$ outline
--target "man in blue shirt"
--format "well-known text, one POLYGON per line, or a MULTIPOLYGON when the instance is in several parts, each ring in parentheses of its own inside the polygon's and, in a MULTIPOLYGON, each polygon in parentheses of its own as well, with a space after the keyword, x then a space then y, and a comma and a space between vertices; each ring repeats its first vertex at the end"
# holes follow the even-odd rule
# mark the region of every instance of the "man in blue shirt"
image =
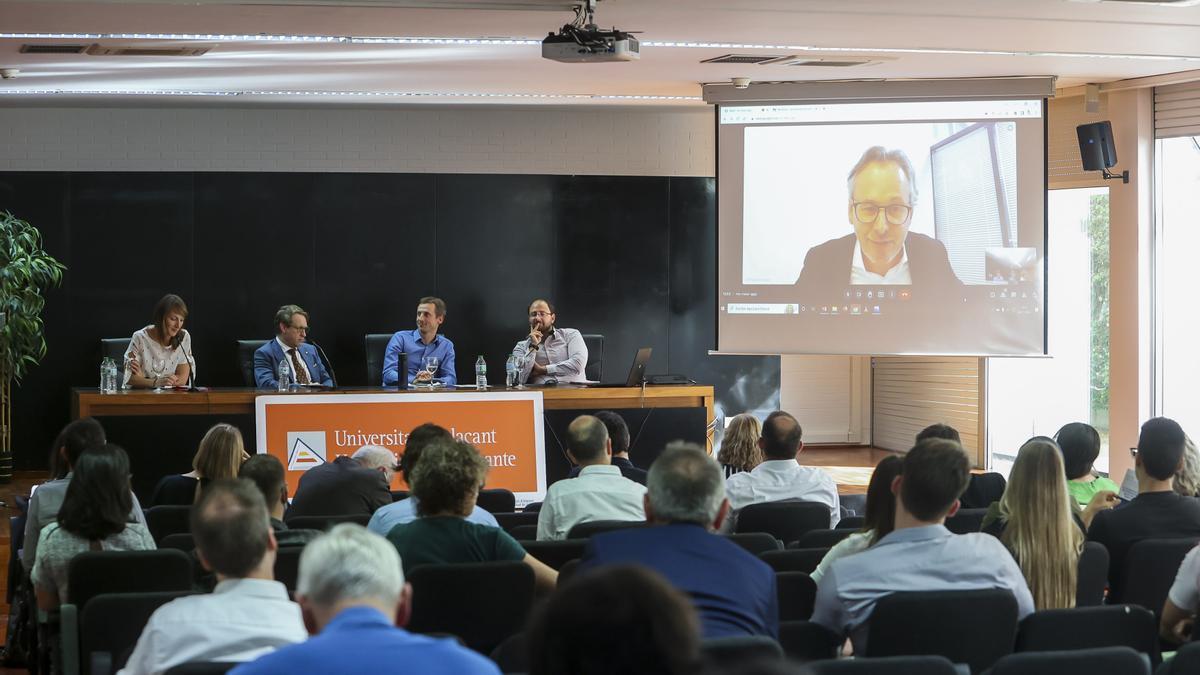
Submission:
POLYGON ((382 381, 383 386, 395 386, 400 382, 398 370, 399 356, 401 352, 407 353, 407 382, 425 383, 436 381, 452 388, 457 382, 455 367, 455 354, 453 342, 437 333, 445 318, 446 306, 443 300, 429 295, 420 299, 417 309, 416 330, 396 332, 386 347, 383 366, 382 381), (427 357, 436 357, 438 361, 437 370, 431 375, 423 368, 427 357))
POLYGON ((401 628, 411 616, 411 586, 405 582, 397 550, 386 540, 355 524, 342 524, 307 545, 301 557, 297 593, 306 626, 313 635, 307 641, 283 648, 230 671, 239 675, 318 673, 325 675, 358 675, 362 673, 420 673, 430 675, 499 675, 499 669, 492 661, 446 638, 437 639, 409 633, 401 628))
POLYGON ((701 620, 703 638, 744 635, 761 635, 777 638, 779 630, 776 574, 769 566, 733 542, 712 532, 718 529, 731 509, 724 492, 724 477, 721 468, 698 446, 680 442, 669 444, 648 471, 645 518, 657 526, 622 530, 592 536, 577 571, 581 573, 606 564, 641 564, 661 574, 676 588, 690 595, 701 620))

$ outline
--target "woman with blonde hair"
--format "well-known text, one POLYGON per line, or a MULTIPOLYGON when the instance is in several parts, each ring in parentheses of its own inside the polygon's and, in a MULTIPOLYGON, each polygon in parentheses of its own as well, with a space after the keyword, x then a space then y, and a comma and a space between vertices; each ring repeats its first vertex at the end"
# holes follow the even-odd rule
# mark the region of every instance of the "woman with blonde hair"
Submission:
POLYGON ((1185 441, 1183 459, 1180 469, 1173 478, 1173 490, 1183 496, 1192 497, 1200 496, 1200 450, 1190 436, 1185 435, 1185 441))
POLYGON ((758 443, 761 435, 761 425, 758 419, 749 413, 742 413, 732 418, 725 430, 717 457, 727 478, 736 473, 752 470, 764 460, 763 452, 758 443))
POLYGON ((190 505, 197 500, 204 485, 211 480, 237 477, 241 464, 249 458, 244 446, 242 434, 235 426, 225 423, 220 423, 210 428, 201 441, 192 461, 193 471, 180 475, 169 475, 161 479, 155 489, 152 501, 152 505, 190 505))

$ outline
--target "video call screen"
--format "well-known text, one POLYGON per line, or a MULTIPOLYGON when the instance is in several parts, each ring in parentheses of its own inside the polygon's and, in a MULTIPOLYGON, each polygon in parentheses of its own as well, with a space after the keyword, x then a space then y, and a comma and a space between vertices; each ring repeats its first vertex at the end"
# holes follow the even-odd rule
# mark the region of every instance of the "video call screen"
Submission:
POLYGON ((750 105, 723 105, 718 108, 718 351, 734 353, 831 354, 1036 355, 1045 354, 1046 176, 1044 99, 750 105))

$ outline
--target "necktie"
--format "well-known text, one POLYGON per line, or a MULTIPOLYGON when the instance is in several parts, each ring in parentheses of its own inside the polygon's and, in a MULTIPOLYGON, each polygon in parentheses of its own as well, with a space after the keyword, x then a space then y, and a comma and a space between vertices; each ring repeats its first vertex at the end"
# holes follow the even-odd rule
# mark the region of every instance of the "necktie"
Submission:
POLYGON ((300 364, 297 354, 297 349, 289 349, 289 352, 297 384, 310 384, 310 379, 306 371, 300 364))

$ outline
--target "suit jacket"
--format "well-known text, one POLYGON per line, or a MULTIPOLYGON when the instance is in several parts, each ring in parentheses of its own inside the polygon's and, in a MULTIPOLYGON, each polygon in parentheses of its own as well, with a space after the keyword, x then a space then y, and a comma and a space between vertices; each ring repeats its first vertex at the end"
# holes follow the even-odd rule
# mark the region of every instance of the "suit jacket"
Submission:
POLYGON ((1097 513, 1088 531, 1088 539, 1103 544, 1109 552, 1109 603, 1121 603, 1125 584, 1125 561, 1130 548, 1141 540, 1159 538, 1200 538, 1200 500, 1180 495, 1172 491, 1142 493, 1127 504, 1114 509, 1097 513))
POLYGON ((779 628, 776 577, 772 568, 725 537, 713 534, 695 524, 672 524, 645 528, 628 529, 595 535, 590 538, 578 569, 579 573, 604 565, 619 564, 641 564, 661 574, 676 588, 689 595, 700 616, 704 638, 741 635, 761 635, 778 638, 779 628))
POLYGON ((291 505, 284 517, 285 522, 297 516, 362 515, 371 516, 379 507, 392 503, 391 493, 383 475, 380 471, 365 468, 352 458, 341 455, 332 461, 309 469, 301 478, 291 505))
MULTIPOLYGON (((856 243, 856 234, 851 234, 828 241, 810 249, 805 258, 804 265, 796 285, 800 291, 802 299, 836 299, 850 283, 852 259, 856 243)), ((944 245, 936 239, 914 232, 908 232, 905 244, 914 294, 917 298, 928 297, 931 292, 958 292, 963 285, 952 269, 944 245)))
MULTIPOLYGON (((279 361, 284 360, 286 356, 277 339, 271 339, 254 353, 254 374, 257 388, 277 389, 278 383, 276 376, 279 361)), ((325 386, 333 386, 333 381, 320 358, 315 347, 307 343, 301 343, 299 347, 300 356, 307 367, 313 383, 319 383, 325 386)), ((289 358, 289 368, 292 365, 289 358)))

